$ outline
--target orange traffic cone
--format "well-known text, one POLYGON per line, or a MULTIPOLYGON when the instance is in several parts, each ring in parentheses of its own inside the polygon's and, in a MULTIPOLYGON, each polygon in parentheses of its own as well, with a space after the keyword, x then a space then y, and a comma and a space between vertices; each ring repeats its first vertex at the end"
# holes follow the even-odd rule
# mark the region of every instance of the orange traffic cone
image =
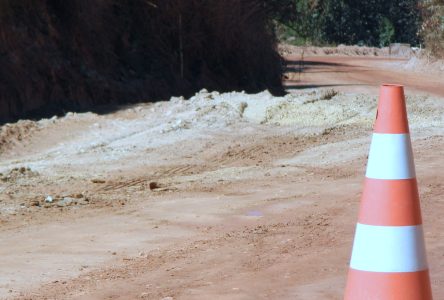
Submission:
POLYGON ((361 201, 359 218, 356 230, 345 295, 344 299, 349 300, 389 300, 427 300, 432 299, 432 295, 425 249, 419 198, 407 117, 403 87, 398 85, 383 85, 380 92, 380 98, 369 155, 364 189, 361 201))

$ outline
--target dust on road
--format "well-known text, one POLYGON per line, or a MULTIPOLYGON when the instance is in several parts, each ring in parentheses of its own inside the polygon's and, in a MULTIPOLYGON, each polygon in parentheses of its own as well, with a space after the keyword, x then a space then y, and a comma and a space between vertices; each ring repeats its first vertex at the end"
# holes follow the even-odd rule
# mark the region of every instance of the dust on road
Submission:
MULTIPOLYGON (((2 257, 0 272, 0 297, 9 299, 178 299, 341 299, 344 287, 376 104, 376 75, 392 69, 385 61, 365 59, 367 71, 357 71, 360 75, 350 75, 348 69, 319 58, 324 65, 305 72, 302 82, 290 83, 316 86, 325 81, 326 88, 298 90, 284 97, 274 97, 266 92, 255 95, 240 93, 219 94, 202 91, 190 99, 174 98, 167 102, 129 106, 110 114, 69 114, 64 117, 2 126, 2 132, 8 142, 1 145, 0 180, 0 253, 2 257), (356 82, 370 87, 354 89, 356 82), (343 82, 352 85, 329 86, 343 82)), ((428 87, 417 80, 407 99, 423 211, 424 223, 434 294, 437 299, 444 297, 443 222, 441 217, 444 170, 440 149, 444 146, 444 99, 428 93, 428 87)), ((346 65, 363 62, 358 57, 340 62, 346 65)))
POLYGON ((349 57, 339 56, 306 56, 302 58, 300 55, 288 55, 289 63, 287 69, 288 79, 286 83, 287 87, 291 89, 308 88, 315 88, 330 87, 343 92, 365 93, 377 95, 379 90, 379 86, 385 83, 399 84, 404 85, 407 94, 435 95, 440 97, 444 97, 444 73, 424 72, 416 72, 407 68, 409 60, 404 58, 399 58, 360 56, 353 56, 349 57), (302 69, 303 73, 298 71, 302 69))

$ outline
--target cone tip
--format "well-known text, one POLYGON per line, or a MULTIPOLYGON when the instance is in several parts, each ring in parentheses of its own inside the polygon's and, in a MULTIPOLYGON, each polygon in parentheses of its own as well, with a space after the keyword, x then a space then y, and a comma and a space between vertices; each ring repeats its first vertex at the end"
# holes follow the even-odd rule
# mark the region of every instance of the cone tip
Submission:
POLYGON ((389 100, 392 98, 391 100, 396 100, 400 100, 400 98, 404 98, 404 86, 399 84, 382 84, 381 87, 381 97, 388 98, 389 98, 385 100, 389 100))
POLYGON ((397 88, 404 88, 404 85, 399 84, 395 84, 385 83, 387 84, 382 84, 382 87, 386 87, 397 88))
POLYGON ((409 132, 408 125, 407 114, 405 105, 404 86, 399 84, 383 84, 381 87, 379 100, 378 111, 374 129, 376 133, 389 133, 396 134, 409 132))

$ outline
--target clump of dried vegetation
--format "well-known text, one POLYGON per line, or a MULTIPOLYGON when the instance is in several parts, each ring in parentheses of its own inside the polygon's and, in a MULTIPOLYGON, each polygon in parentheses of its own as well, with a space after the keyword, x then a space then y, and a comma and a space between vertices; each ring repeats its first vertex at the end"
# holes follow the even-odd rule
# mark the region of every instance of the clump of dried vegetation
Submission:
POLYGON ((281 78, 281 59, 276 50, 276 43, 270 20, 260 1, 248 0, 130 0, 126 1, 108 0, 1 0, 0 5, 0 96, 0 122, 23 117, 49 115, 70 110, 80 111, 101 105, 105 105, 162 99, 175 95, 187 96, 203 88, 222 91, 237 90, 255 92, 267 89, 274 93, 282 93, 281 78))
POLYGON ((420 33, 425 43, 426 47, 435 57, 444 59, 444 0, 428 0, 422 2, 423 23, 421 28, 420 33))

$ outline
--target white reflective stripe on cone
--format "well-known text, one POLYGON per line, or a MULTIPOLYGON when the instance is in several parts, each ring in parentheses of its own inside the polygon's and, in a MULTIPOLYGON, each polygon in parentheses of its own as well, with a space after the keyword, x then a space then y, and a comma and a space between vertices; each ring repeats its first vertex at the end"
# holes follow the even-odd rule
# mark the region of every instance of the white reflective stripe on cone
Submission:
POLYGON ((393 180, 400 179, 408 179, 416 177, 410 138, 410 134, 384 134, 374 133, 372 139, 369 155, 366 176, 368 178, 393 180))
POLYGON ((422 225, 414 226, 380 226, 366 225, 358 223, 356 230, 350 267, 356 270, 375 272, 414 272, 428 269, 426 257, 422 225))

